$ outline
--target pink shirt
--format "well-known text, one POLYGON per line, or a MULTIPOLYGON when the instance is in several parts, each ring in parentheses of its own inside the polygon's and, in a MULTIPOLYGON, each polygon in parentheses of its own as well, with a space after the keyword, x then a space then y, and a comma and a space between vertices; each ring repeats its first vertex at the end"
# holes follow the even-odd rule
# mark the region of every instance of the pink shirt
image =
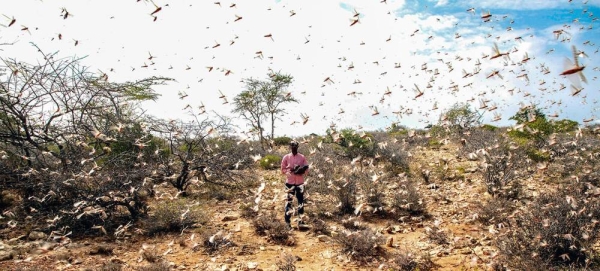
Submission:
POLYGON ((294 174, 290 171, 292 171, 296 165, 301 166, 308 165, 304 155, 298 153, 294 155, 290 153, 283 157, 281 164, 281 170, 282 174, 286 174, 287 178, 286 183, 290 184, 299 185, 303 184, 304 180, 303 175, 307 173, 308 169, 304 174, 298 175, 294 174))

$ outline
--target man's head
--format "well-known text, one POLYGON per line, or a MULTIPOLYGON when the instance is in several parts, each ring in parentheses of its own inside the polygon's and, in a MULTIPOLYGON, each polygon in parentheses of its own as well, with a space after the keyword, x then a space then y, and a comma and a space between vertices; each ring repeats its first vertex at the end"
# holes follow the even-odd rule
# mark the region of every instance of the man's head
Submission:
POLYGON ((299 144, 298 142, 293 140, 294 141, 291 141, 289 145, 290 147, 290 149, 293 155, 296 155, 298 152, 298 148, 299 144))

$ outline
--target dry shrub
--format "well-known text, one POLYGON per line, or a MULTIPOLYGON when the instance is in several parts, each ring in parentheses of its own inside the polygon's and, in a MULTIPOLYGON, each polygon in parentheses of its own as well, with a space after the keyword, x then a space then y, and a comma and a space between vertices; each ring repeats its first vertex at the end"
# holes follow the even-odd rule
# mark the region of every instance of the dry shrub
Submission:
POLYGON ((448 240, 449 240, 447 233, 443 230, 438 227, 439 226, 434 226, 430 228, 426 228, 426 236, 429 241, 437 245, 441 245, 448 244, 448 240))
POLYGON ((504 223, 508 221, 508 216, 514 209, 514 204, 506 198, 493 198, 488 201, 484 204, 478 203, 476 207, 477 213, 477 220, 482 223, 487 224, 495 224, 504 223))
POLYGON ((328 227, 326 222, 325 221, 315 217, 316 218, 311 218, 309 221, 310 226, 311 224, 311 231, 315 233, 316 234, 325 234, 327 235, 331 233, 331 232, 328 227))
POLYGON ((240 216, 247 219, 256 217, 258 214, 258 212, 254 209, 254 205, 252 204, 254 201, 255 200, 251 197, 248 197, 246 203, 241 203, 239 208, 240 212, 240 216))
POLYGON ((230 235, 225 235, 220 231, 214 234, 210 234, 208 231, 204 231, 202 238, 202 246, 205 252, 210 255, 214 254, 226 248, 230 247, 235 246, 235 243, 230 239, 230 235))
POLYGON ((136 270, 141 271, 169 271, 171 270, 171 266, 169 263, 165 262, 157 262, 141 267, 140 267, 136 270))
POLYGON ((364 212, 364 215, 373 214, 382 215, 380 216, 386 215, 385 208, 384 210, 386 195, 384 189, 386 188, 383 184, 385 176, 381 177, 376 181, 372 181, 371 177, 365 172, 357 173, 360 177, 358 180, 363 195, 365 195, 366 205, 373 208, 374 212, 364 212))
POLYGON ((354 260, 363 263, 368 262, 379 256, 382 256, 384 252, 380 246, 385 242, 384 237, 375 233, 369 229, 353 232, 343 232, 335 236, 334 240, 341 245, 342 252, 347 254, 354 260))
POLYGON ((162 201, 158 203, 154 212, 154 215, 147 219, 146 222, 148 234, 152 235, 163 232, 181 232, 184 228, 188 228, 198 223, 203 223, 207 220, 205 215, 198 206, 187 204, 185 200, 181 199, 176 200, 170 200, 162 201))
POLYGON ((124 267, 120 264, 112 262, 106 262, 99 268, 95 270, 100 271, 121 271, 123 268, 124 267))
POLYGON ((426 206, 419 192, 416 187, 418 187, 417 183, 413 181, 409 181, 402 184, 398 190, 394 195, 392 199, 391 207, 395 209, 401 215, 407 215, 416 216, 424 214, 426 211, 426 206))
POLYGON ((405 250, 402 250, 391 258, 389 262, 389 270, 399 270, 397 271, 412 270, 427 271, 436 269, 438 266, 432 261, 431 256, 427 253, 422 253, 421 255, 417 255, 413 252, 405 250))
POLYGON ((349 217, 349 218, 341 220, 341 225, 346 229, 355 231, 358 230, 365 230, 367 227, 360 221, 355 217, 349 217))
POLYGON ((499 155, 497 156, 489 157, 486 164, 483 174, 488 193, 495 197, 503 197, 509 199, 517 199, 521 191, 521 186, 516 175, 517 172, 515 167, 517 163, 511 159, 515 156, 505 155, 499 155))
POLYGON ((104 255, 108 256, 113 255, 114 249, 114 247, 110 245, 104 244, 98 244, 100 245, 96 245, 89 253, 91 255, 104 255))
POLYGON ((474 153, 478 150, 487 148, 496 144, 499 144, 505 140, 501 135, 501 131, 497 130, 492 130, 486 129, 476 128, 472 130, 462 138, 463 146, 459 151, 459 153, 462 157, 466 157, 470 153, 474 153))
POLYGON ((339 203, 341 203, 338 210, 340 214, 350 214, 354 213, 357 200, 357 193, 358 189, 357 184, 357 175, 350 175, 349 177, 337 180, 333 182, 334 190, 334 195, 339 203))
POLYGON ((141 253, 142 258, 150 263, 158 263, 162 258, 161 256, 155 248, 150 248, 148 249, 144 249, 141 253))
POLYGON ((546 270, 558 268, 599 268, 598 263, 592 260, 594 256, 593 245, 598 239, 600 224, 597 219, 600 215, 600 198, 588 197, 581 185, 560 189, 556 192, 541 195, 522 210, 515 214, 516 227, 496 239, 496 244, 500 252, 500 265, 509 268, 535 267, 541 270, 546 270))
POLYGON ((287 226, 282 220, 282 218, 277 218, 274 214, 270 213, 271 214, 260 214, 254 219, 252 221, 256 233, 263 236, 268 236, 269 240, 277 244, 283 244, 290 245, 291 235, 290 231, 287 226))
MULTIPOLYGON (((235 192, 240 190, 236 188, 235 184, 211 183, 207 182, 197 186, 199 188, 196 193, 191 194, 191 199, 196 200, 202 201, 211 200, 215 200, 219 201, 230 200, 237 197, 235 192)), ((255 184, 255 180, 249 177, 245 180, 245 184, 249 186, 253 186, 255 184)))
POLYGON ((277 266, 277 270, 280 271, 294 271, 296 270, 295 263, 297 261, 296 257, 290 254, 286 253, 282 253, 279 258, 276 264, 277 266))

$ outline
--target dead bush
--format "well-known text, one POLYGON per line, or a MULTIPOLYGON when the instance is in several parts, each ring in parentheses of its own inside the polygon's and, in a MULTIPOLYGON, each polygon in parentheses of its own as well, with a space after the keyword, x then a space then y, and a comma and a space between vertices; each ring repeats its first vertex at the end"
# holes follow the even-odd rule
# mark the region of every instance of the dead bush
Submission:
POLYGON ((166 262, 157 262, 141 267, 140 267, 136 270, 141 271, 168 271, 172 270, 170 264, 166 262))
POLYGON ((222 231, 212 234, 207 231, 204 231, 202 238, 203 251, 210 255, 217 253, 229 247, 235 246, 235 243, 231 239, 230 234, 225 235, 222 231))
POLYGON ((380 246, 385 242, 384 237, 375 233, 369 229, 353 232, 349 231, 340 233, 334 237, 334 240, 341 245, 342 252, 347 254, 354 260, 363 263, 368 262, 379 256, 382 256, 384 252, 380 246))
POLYGON ((112 262, 106 262, 99 268, 95 270, 100 271, 121 271, 123 268, 124 267, 120 264, 112 262))
POLYGON ((434 226, 430 228, 426 228, 426 236, 429 241, 437 245, 441 245, 448 244, 448 240, 449 240, 447 233, 443 230, 438 227, 439 226, 434 226))
POLYGON ((600 199, 586 196, 581 186, 577 185, 560 189, 556 192, 541 195, 536 199, 514 215, 516 226, 511 230, 496 239, 496 245, 500 252, 501 265, 507 268, 537 267, 542 270, 546 270, 558 268, 589 268, 594 269, 600 267, 592 261, 594 256, 593 245, 598 239, 600 225, 597 220, 600 215, 600 199))
POLYGON ((405 215, 418 216, 424 214, 426 211, 426 206, 418 190, 417 191, 418 184, 413 181, 409 181, 403 183, 394 194, 392 200, 391 207, 397 211, 400 215, 405 215))
POLYGON ((253 204, 254 200, 250 198, 253 198, 249 196, 246 203, 241 203, 239 208, 240 212, 240 216, 244 218, 253 218, 257 216, 259 214, 258 213, 254 208, 253 204))
POLYGON ((489 225, 490 224, 495 224, 504 223, 508 221, 508 216, 514 209, 514 204, 509 200, 505 198, 493 198, 485 203, 478 203, 476 207, 477 213, 477 220, 482 223, 489 225))
POLYGON ((256 233, 263 236, 267 236, 269 240, 277 244, 283 244, 290 245, 291 233, 286 224, 282 220, 282 218, 277 218, 274 214, 260 214, 254 219, 252 221, 256 233))
POLYGON ((338 212, 341 214, 350 214, 354 213, 357 200, 357 175, 350 175, 349 177, 337 180, 333 182, 334 195, 340 204, 339 205, 338 212))
POLYGON ((371 212, 365 212, 365 215, 374 213, 380 215, 385 215, 385 203, 386 195, 384 192, 385 186, 381 183, 385 182, 385 176, 379 178, 379 180, 373 181, 372 177, 365 172, 357 174, 361 175, 359 179, 359 184, 363 195, 365 195, 366 205, 367 205, 374 210, 371 212))
POLYGON ((311 231, 315 233, 316 234, 324 234, 329 235, 331 232, 328 227, 326 222, 325 221, 315 217, 309 220, 309 224, 311 225, 311 231))
POLYGON ((427 271, 436 269, 438 267, 432 260, 428 253, 423 253, 417 256, 415 252, 405 250, 401 250, 400 252, 396 254, 390 259, 389 264, 389 270, 399 270, 397 271, 412 270, 427 271))
POLYGON ((515 165, 514 161, 510 161, 512 156, 508 155, 500 155, 488 158, 483 174, 488 193, 495 197, 503 197, 509 199, 517 199, 521 191, 521 186, 517 179, 515 165))
POLYGON ((358 230, 365 230, 367 227, 360 221, 355 217, 351 217, 346 219, 341 220, 341 225, 345 228, 349 230, 355 231, 358 230))
POLYGON ((91 249, 89 253, 91 255, 104 255, 108 256, 113 255, 114 249, 114 247, 110 245, 106 244, 98 244, 91 249))
POLYGON ((157 248, 151 247, 153 248, 143 249, 143 251, 141 253, 142 258, 150 263, 158 263, 162 258, 161 256, 156 249, 157 248))
POLYGON ((282 271, 294 271, 296 270, 295 263, 297 261, 296 257, 290 254, 284 253, 282 253, 279 258, 276 264, 277 266, 277 270, 282 271))
POLYGON ((198 223, 203 223, 206 221, 206 217, 199 207, 196 205, 186 203, 182 198, 178 200, 172 200, 160 201, 157 205, 153 215, 145 221, 146 227, 148 234, 152 235, 163 232, 180 232, 185 228, 191 227, 198 223))

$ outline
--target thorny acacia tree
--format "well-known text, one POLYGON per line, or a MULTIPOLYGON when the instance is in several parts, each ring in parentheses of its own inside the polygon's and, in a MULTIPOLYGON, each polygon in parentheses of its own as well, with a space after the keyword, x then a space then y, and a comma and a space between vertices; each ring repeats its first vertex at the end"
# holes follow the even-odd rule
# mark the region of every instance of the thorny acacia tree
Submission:
POLYGON ((167 141, 169 156, 160 156, 167 160, 159 162, 158 171, 160 175, 183 194, 191 184, 199 184, 199 182, 223 184, 224 185, 232 184, 240 174, 229 170, 227 166, 236 163, 231 160, 240 158, 230 153, 231 148, 220 144, 217 135, 230 133, 232 126, 228 118, 221 116, 217 116, 217 120, 199 119, 196 115, 194 120, 189 122, 173 121, 156 121, 152 128, 153 133, 157 134, 167 141))
POLYGON ((239 114, 250 123, 253 131, 258 135, 259 139, 264 144, 266 140, 264 135, 265 125, 265 119, 269 119, 271 128, 270 138, 273 139, 275 134, 275 123, 277 119, 281 119, 281 115, 285 114, 285 109, 281 107, 286 103, 297 102, 299 101, 291 95, 291 93, 286 91, 293 81, 293 76, 279 73, 271 73, 268 80, 264 81, 256 79, 245 79, 246 89, 236 96, 234 100, 235 107, 233 112, 239 114))
POLYGON ((290 92, 285 91, 293 81, 293 76, 279 73, 273 73, 269 75, 270 80, 261 93, 263 98, 266 109, 266 113, 269 115, 271 123, 271 139, 274 139, 275 123, 276 119, 281 119, 281 115, 285 115, 285 110, 280 107, 284 104, 293 102, 298 103, 299 101, 292 96, 290 92))
POLYGON ((80 64, 81 59, 58 58, 56 54, 45 54, 35 45, 44 60, 36 64, 29 64, 10 59, 0 59, 0 150, 2 154, 0 184, 3 190, 9 187, 20 188, 24 199, 23 209, 36 217, 60 213, 49 222, 48 227, 55 229, 62 225, 68 225, 74 231, 89 230, 92 225, 100 225, 109 229, 115 225, 111 223, 113 213, 125 214, 117 210, 124 209, 127 216, 134 219, 145 212, 144 197, 148 195, 144 186, 145 176, 149 175, 144 165, 146 157, 140 147, 147 136, 137 104, 142 101, 158 98, 151 86, 167 83, 170 79, 154 77, 131 82, 119 83, 109 82, 107 74, 97 75, 80 64), (131 162, 124 166, 123 157, 129 157, 131 162))
POLYGON ((149 87, 164 83, 170 79, 153 77, 133 82, 119 83, 109 82, 106 74, 99 76, 88 71, 86 67, 79 65, 80 59, 55 59, 55 54, 48 55, 41 53, 45 62, 33 65, 19 62, 13 59, 2 59, 2 69, 6 71, 0 76, 0 109, 0 142, 6 146, 5 151, 13 156, 22 158, 23 165, 31 166, 38 162, 40 167, 52 168, 47 159, 41 159, 41 155, 51 156, 58 160, 57 164, 65 171, 69 163, 68 150, 74 139, 82 140, 90 136, 96 141, 106 144, 113 142, 114 138, 107 136, 111 127, 117 127, 126 117, 123 111, 127 109, 127 104, 145 100, 153 100, 158 97, 149 87))

